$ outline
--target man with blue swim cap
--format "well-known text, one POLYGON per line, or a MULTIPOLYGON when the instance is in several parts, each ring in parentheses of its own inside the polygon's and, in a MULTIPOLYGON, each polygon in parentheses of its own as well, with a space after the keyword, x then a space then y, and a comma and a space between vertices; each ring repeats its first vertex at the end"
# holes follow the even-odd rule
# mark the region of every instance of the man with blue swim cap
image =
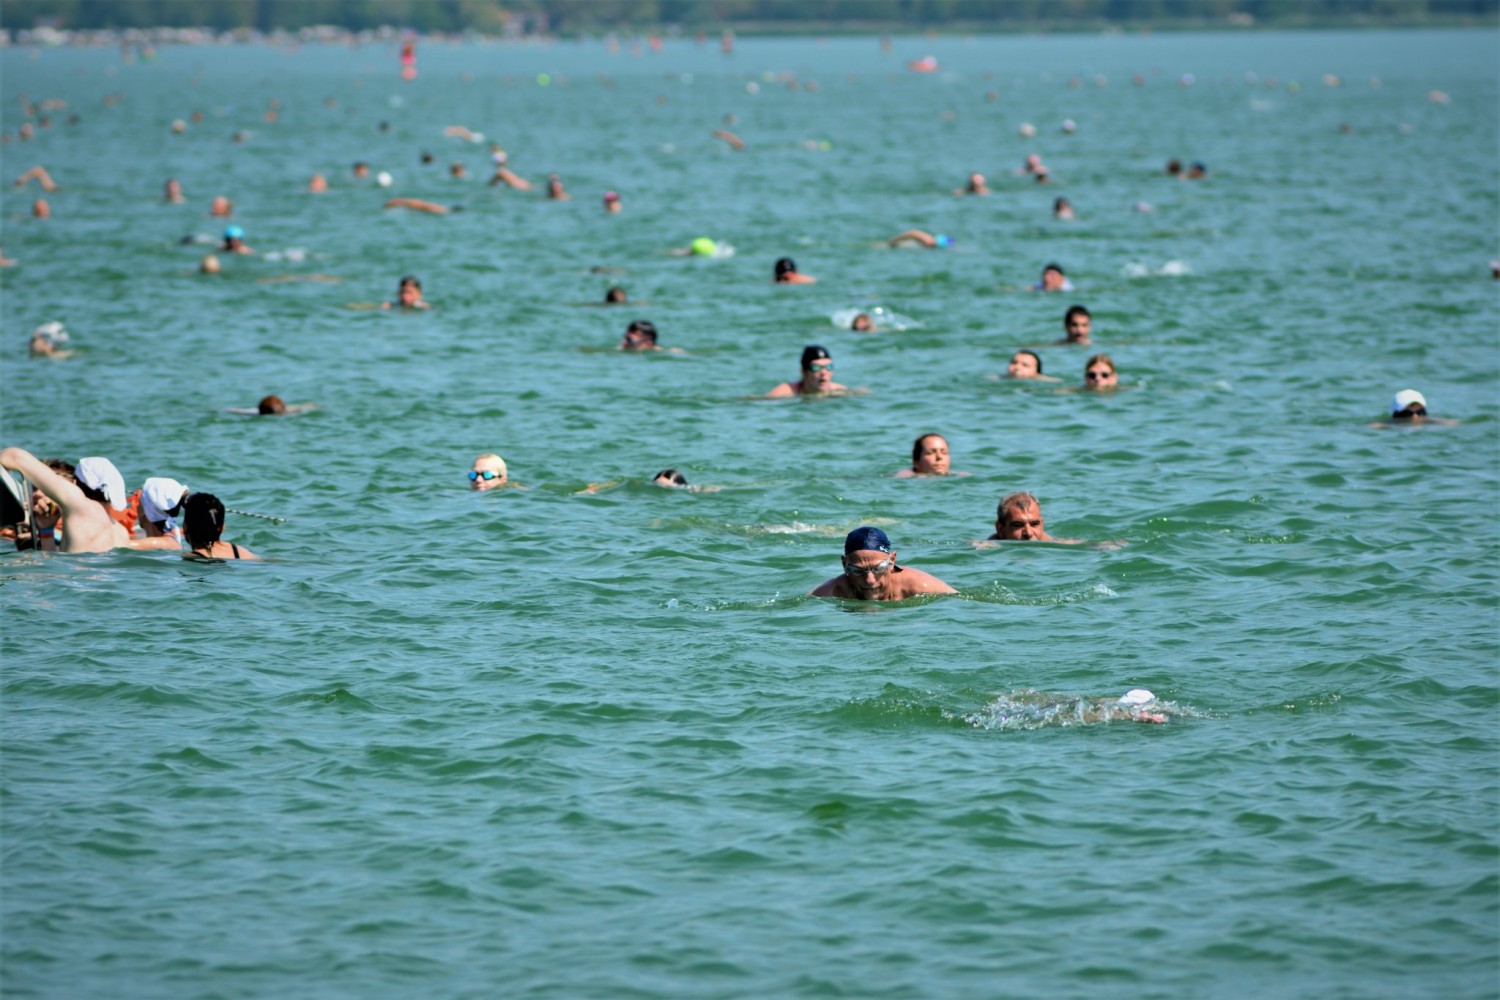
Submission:
POLYGON ((858 600, 897 601, 921 594, 947 594, 956 592, 952 587, 935 577, 922 571, 897 565, 895 552, 886 533, 878 527, 863 526, 850 531, 845 540, 842 573, 824 582, 810 592, 810 596, 829 597, 858 600))
POLYGON ((244 230, 239 225, 230 225, 224 230, 221 251, 242 254, 251 254, 255 252, 244 243, 244 230))

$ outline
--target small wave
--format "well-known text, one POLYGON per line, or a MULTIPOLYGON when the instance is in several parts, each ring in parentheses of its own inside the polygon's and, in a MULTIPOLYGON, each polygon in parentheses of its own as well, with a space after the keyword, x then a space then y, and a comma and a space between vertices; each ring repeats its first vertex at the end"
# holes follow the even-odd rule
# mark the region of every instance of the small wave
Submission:
POLYGON ((1189 265, 1185 262, 1178 260, 1170 260, 1155 268, 1147 264, 1136 262, 1131 262, 1122 266, 1121 275, 1126 278, 1135 279, 1151 277, 1177 277, 1189 275, 1193 273, 1189 265))

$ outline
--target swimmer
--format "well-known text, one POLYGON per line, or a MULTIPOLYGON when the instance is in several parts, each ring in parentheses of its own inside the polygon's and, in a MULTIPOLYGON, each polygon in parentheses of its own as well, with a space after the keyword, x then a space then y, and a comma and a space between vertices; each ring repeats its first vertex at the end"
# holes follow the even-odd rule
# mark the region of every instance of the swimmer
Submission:
POLYGON ((232 216, 233 212, 233 204, 227 197, 220 195, 214 197, 211 203, 210 210, 210 216, 215 217, 222 217, 226 218, 232 216))
POLYGON ((32 180, 35 179, 44 191, 50 193, 57 191, 59 187, 50 176, 43 166, 37 165, 26 171, 18 177, 14 183, 15 187, 23 187, 32 180))
POLYGON ((278 396, 273 394, 262 398, 257 405, 257 414, 262 415, 284 415, 288 411, 285 402, 278 396))
POLYGON ((1195 161, 1190 167, 1186 175, 1187 179, 1192 180, 1202 179, 1207 176, 1208 170, 1205 164, 1200 161, 1195 161))
POLYGON ((1107 354, 1096 354, 1087 360, 1085 370, 1085 380, 1082 388, 1086 391, 1102 392, 1113 391, 1119 388, 1117 370, 1115 364, 1107 354))
POLYGON ((47 357, 57 360, 67 359, 73 352, 60 346, 69 342, 69 336, 62 323, 55 321, 40 324, 32 333, 28 345, 29 354, 34 357, 47 357))
POLYGON ((244 416, 294 416, 317 409, 317 404, 313 403, 287 404, 278 396, 273 394, 264 397, 253 407, 227 407, 226 412, 244 416))
POLYGON ((1165 164, 1165 173, 1170 176, 1176 176, 1180 178, 1182 171, 1182 165, 1180 159, 1172 158, 1165 164))
POLYGON ((856 332, 876 332, 876 326, 873 319, 868 313, 859 312, 851 319, 849 329, 856 332))
POLYGON ((971 723, 984 728, 1008 728, 1035 729, 1051 725, 1104 724, 1115 722, 1133 722, 1149 724, 1165 724, 1168 717, 1151 691, 1144 689, 1132 689, 1119 698, 1063 698, 1038 692, 1019 692, 997 698, 982 711, 966 718, 971 723))
POLYGON ((1053 211, 1054 219, 1062 221, 1073 221, 1075 217, 1074 209, 1068 199, 1064 197, 1059 197, 1054 200, 1053 211))
POLYGON ((352 174, 355 179, 367 179, 369 176, 369 167, 367 163, 363 161, 356 161, 352 167, 352 174))
POLYGON ((495 453, 484 453, 475 458, 470 471, 467 474, 472 491, 483 491, 512 486, 519 487, 520 483, 512 483, 508 478, 508 469, 504 460, 495 453))
POLYGON ((1032 153, 1027 155, 1021 167, 1017 169, 1017 173, 1025 175, 1036 175, 1044 177, 1048 174, 1048 169, 1042 162, 1039 154, 1032 153))
POLYGON ((1045 267, 1038 282, 1034 285, 1032 290, 1049 292, 1074 290, 1073 286, 1066 276, 1062 267, 1056 263, 1048 263, 1045 267))
POLYGON ((423 294, 420 280, 408 274, 400 279, 398 285, 398 295, 396 300, 382 303, 381 309, 386 310, 397 308, 408 310, 421 310, 430 309, 431 305, 423 299, 423 294))
POLYGON ((846 537, 842 559, 843 572, 819 585, 810 592, 810 596, 863 600, 897 601, 921 594, 949 594, 957 592, 943 581, 925 572, 896 564, 897 555, 884 531, 876 527, 862 526, 851 531, 846 537))
POLYGON ((51 214, 49 202, 45 199, 36 199, 33 204, 32 209, 32 217, 39 219, 49 219, 51 214))
POLYGON ((1441 426, 1455 426, 1459 422, 1455 420, 1429 416, 1425 397, 1415 389, 1404 389, 1397 393, 1391 402, 1391 414, 1388 421, 1375 422, 1370 426, 1378 428, 1397 426, 1415 426, 1429 424, 1441 426))
POLYGON ((1038 499, 1029 492, 1016 492, 1003 497, 997 505, 995 531, 987 540, 994 541, 1033 541, 1056 542, 1066 544, 1079 544, 1078 540, 1054 538, 1046 533, 1044 519, 1038 499))
POLYGON ((617 214, 622 211, 622 205, 621 196, 613 190, 608 190, 603 197, 603 207, 607 214, 617 214))
POLYGON ((689 484, 684 475, 676 469, 667 468, 657 473, 651 480, 653 485, 671 488, 687 488, 689 484))
POLYGON ((244 231, 239 225, 231 225, 225 229, 223 236, 223 242, 220 248, 221 252, 229 252, 239 254, 253 254, 255 251, 244 243, 244 231))
POLYGON ((221 272, 221 264, 219 258, 214 254, 211 253, 204 256, 200 262, 199 269, 199 273, 204 274, 217 274, 221 272))
POLYGON ((828 351, 820 345, 808 345, 801 354, 801 378, 798 382, 783 383, 766 394, 766 398, 784 398, 793 396, 842 394, 850 391, 846 386, 833 382, 833 362, 828 351))
POLYGON ((1009 361, 1006 377, 1010 379, 1057 382, 1062 380, 1043 374, 1041 358, 1034 352, 1029 350, 1022 350, 1016 352, 1009 361))
POLYGON ((419 199, 399 197, 390 199, 383 205, 384 209, 401 208, 433 214, 440 215, 448 214, 455 210, 439 204, 419 199))
POLYGON ((563 184, 559 176, 555 173, 548 174, 546 196, 550 200, 570 200, 571 196, 564 188, 563 184))
POLYGON ((455 161, 450 166, 449 174, 452 179, 459 180, 467 179, 468 175, 465 165, 461 162, 455 161))
POLYGON ((183 558, 199 560, 257 560, 261 558, 248 549, 221 539, 225 515, 224 505, 215 495, 204 493, 192 493, 183 504, 183 531, 190 549, 183 558))
POLYGON ((181 183, 177 178, 169 178, 165 183, 164 187, 163 200, 170 203, 182 203, 186 200, 181 183))
POLYGON ((950 467, 950 452, 948 442, 941 435, 930 433, 919 436, 913 443, 911 466, 896 473, 895 478, 906 478, 931 476, 968 475, 962 472, 953 472, 950 467))
POLYGON ((444 132, 444 136, 458 138, 471 143, 477 143, 483 141, 483 134, 472 131, 466 127, 459 125, 445 127, 444 132))
POLYGON ((531 183, 513 172, 506 166, 503 160, 497 160, 494 172, 488 184, 492 187, 503 184, 515 190, 526 191, 532 188, 531 183))
POLYGON ((658 343, 658 332, 653 323, 645 320, 637 320, 630 323, 620 341, 617 350, 622 351, 659 351, 663 349, 658 343))
POLYGON ((3 253, 3 249, 0 249, 0 267, 13 267, 17 262, 13 259, 5 257, 3 253))
POLYGON ((891 247, 917 245, 930 249, 938 249, 950 247, 954 244, 953 238, 943 234, 932 234, 919 229, 908 229, 890 238, 887 242, 891 247))
POLYGON ((729 131, 720 129, 712 131, 712 137, 720 140, 724 142, 736 151, 742 151, 746 148, 745 144, 741 138, 729 131))
POLYGON ((315 173, 310 180, 308 186, 308 192, 316 194, 325 193, 328 189, 328 183, 326 177, 320 173, 315 173))
POLYGON ((782 257, 775 262, 773 279, 775 283, 807 284, 816 283, 816 278, 799 273, 793 259, 788 257, 782 257))
POLYGON ((626 291, 620 286, 616 285, 609 288, 606 293, 604 300, 605 305, 611 305, 628 304, 628 297, 626 291))
POLYGON ((190 493, 187 487, 174 479, 155 477, 146 479, 139 493, 141 517, 140 523, 148 539, 164 539, 156 545, 136 545, 132 547, 148 547, 179 548, 184 534, 176 520, 182 513, 182 508, 190 493))
POLYGON ((708 237, 697 237, 686 247, 676 247, 670 248, 665 252, 674 256, 692 256, 709 257, 728 256, 732 250, 727 244, 720 244, 708 237))
POLYGON ((977 172, 969 174, 965 187, 955 190, 954 194, 958 196, 988 196, 991 192, 987 185, 986 179, 982 173, 977 172))
MULTIPOLYGON (((10 446, 0 451, 0 467, 20 472, 36 489, 57 506, 67 525, 60 550, 69 553, 105 552, 130 545, 130 533, 111 512, 111 508, 124 509, 124 482, 113 464, 102 458, 84 458, 77 465, 77 481, 66 478, 24 449, 10 446)), ((51 528, 42 530, 51 538, 51 528)))
POLYGON ((1064 319, 1065 339, 1058 343, 1077 345, 1091 345, 1091 313, 1084 305, 1073 305, 1066 311, 1064 319))

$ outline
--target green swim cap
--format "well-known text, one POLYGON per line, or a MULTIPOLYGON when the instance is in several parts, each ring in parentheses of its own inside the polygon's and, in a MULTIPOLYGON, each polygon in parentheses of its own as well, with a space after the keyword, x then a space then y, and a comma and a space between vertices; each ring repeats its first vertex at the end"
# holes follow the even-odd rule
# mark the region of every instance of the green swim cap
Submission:
POLYGON ((690 246, 691 252, 695 255, 711 256, 715 254, 716 250, 716 244, 712 239, 705 237, 701 237, 692 241, 690 246))

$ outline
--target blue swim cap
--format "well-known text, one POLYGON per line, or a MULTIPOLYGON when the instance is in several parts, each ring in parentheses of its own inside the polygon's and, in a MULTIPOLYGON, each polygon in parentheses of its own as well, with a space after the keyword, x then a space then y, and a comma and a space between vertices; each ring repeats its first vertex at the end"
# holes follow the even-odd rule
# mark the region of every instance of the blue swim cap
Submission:
POLYGON ((934 237, 935 246, 941 248, 945 248, 953 245, 955 241, 952 237, 945 234, 936 234, 934 237))
POLYGON ((239 225, 231 225, 226 228, 224 232, 224 239, 241 239, 245 236, 244 231, 239 225))
POLYGON ((851 531, 846 537, 844 549, 846 555, 861 550, 881 551, 887 553, 891 553, 891 545, 888 537, 881 529, 870 526, 862 526, 851 531))

